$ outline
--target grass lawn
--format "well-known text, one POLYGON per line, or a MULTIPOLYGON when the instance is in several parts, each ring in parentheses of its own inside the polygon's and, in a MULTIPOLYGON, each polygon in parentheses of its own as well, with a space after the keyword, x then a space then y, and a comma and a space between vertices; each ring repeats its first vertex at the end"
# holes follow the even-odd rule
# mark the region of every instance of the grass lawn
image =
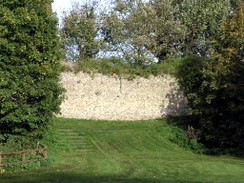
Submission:
MULTIPOLYGON (((50 162, 59 156, 59 164, 44 168, 39 168, 36 170, 26 171, 22 171, 15 173, 7 173, 0 175, 0 183, 77 183, 105 183, 109 182, 114 183, 211 183, 240 183, 244 182, 244 159, 225 156, 218 157, 195 154, 190 151, 179 147, 168 140, 171 127, 163 120, 131 121, 98 121, 56 118, 52 130, 56 131, 57 138, 62 138, 70 150, 61 152, 55 149, 56 147, 48 145, 50 162)), ((42 142, 48 144, 52 139, 48 137, 42 142)))

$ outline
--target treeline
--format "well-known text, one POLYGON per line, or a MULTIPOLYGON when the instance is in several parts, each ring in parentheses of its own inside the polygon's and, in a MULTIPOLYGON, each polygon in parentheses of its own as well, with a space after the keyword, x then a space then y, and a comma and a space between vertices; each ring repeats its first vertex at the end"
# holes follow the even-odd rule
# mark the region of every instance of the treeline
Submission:
POLYGON ((195 55, 203 57, 209 57, 209 51, 213 48, 214 44, 212 43, 211 38, 221 36, 219 29, 221 25, 236 9, 240 0, 198 0, 194 1, 190 0, 150 0, 146 1, 142 0, 113 0, 106 2, 112 6, 106 9, 99 6, 99 1, 94 1, 83 4, 74 3, 71 10, 63 13, 59 32, 65 56, 68 61, 77 61, 95 57, 102 57, 111 55, 119 57, 128 62, 142 65, 149 64, 153 62, 160 62, 186 56, 195 55))

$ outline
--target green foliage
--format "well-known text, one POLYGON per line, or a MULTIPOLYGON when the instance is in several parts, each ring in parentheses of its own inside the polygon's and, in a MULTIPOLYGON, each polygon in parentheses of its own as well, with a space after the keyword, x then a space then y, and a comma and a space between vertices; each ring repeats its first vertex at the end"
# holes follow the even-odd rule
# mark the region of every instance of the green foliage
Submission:
POLYGON ((57 19, 51 11, 51 0, 46 0, 42 1, 36 0, 31 1, 27 0, 17 1, 12 0, 1 2, 0 9, 0 45, 0 134, 0 142, 12 144, 13 149, 19 150, 30 147, 33 142, 35 145, 38 139, 42 138, 48 126, 50 120, 54 114, 59 112, 59 106, 61 103, 63 90, 59 82, 59 76, 61 67, 59 62, 60 56, 60 44, 57 35, 57 19))
POLYGON ((207 151, 203 144, 199 143, 197 140, 197 135, 194 130, 192 131, 190 131, 189 127, 190 121, 189 123, 189 118, 187 119, 184 118, 186 117, 172 117, 167 119, 168 126, 163 126, 157 129, 158 132, 163 133, 161 134, 175 144, 179 145, 178 146, 188 150, 190 150, 196 153, 201 154, 206 153, 207 151))
POLYGON ((145 44, 148 44, 150 40, 147 36, 149 31, 146 23, 140 20, 145 19, 148 20, 146 17, 148 13, 145 8, 145 4, 141 0, 137 1, 130 1, 116 0, 112 2, 114 3, 114 8, 108 13, 104 15, 103 20, 102 33, 106 42, 109 46, 107 51, 121 53, 123 59, 124 59, 128 62, 142 65, 145 63, 150 63, 153 59, 150 54, 145 47, 145 44))
MULTIPOLYGON (((77 63, 72 63, 75 73, 82 71, 82 72, 89 73, 92 77, 97 73, 101 73, 105 75, 114 75, 114 74, 118 76, 123 77, 130 79, 133 79, 138 76, 139 77, 143 77, 147 78, 151 76, 159 76, 165 74, 170 74, 174 75, 175 73, 176 68, 177 68, 181 61, 180 59, 176 60, 168 61, 163 62, 159 64, 153 63, 149 65, 140 65, 128 63, 118 58, 91 58, 84 61, 81 61, 77 63)), ((68 71, 73 70, 68 67, 64 66, 64 71, 68 71)))
POLYGON ((147 1, 139 0, 132 0, 128 1, 122 0, 111 0, 110 3, 114 5, 108 9, 99 8, 99 15, 96 10, 100 2, 95 0, 83 5, 75 4, 70 12, 65 12, 62 21, 62 26, 60 30, 60 35, 67 60, 72 61, 78 61, 82 59, 98 56, 109 55, 109 54, 119 56, 128 62, 143 65, 152 63, 156 61, 158 62, 175 59, 181 56, 199 55, 205 57, 210 56, 208 52, 213 46, 210 38, 219 35, 219 29, 222 22, 226 20, 230 13, 235 10, 240 0, 214 0, 216 1, 202 0, 195 1, 189 0, 151 0, 147 1))
MULTIPOLYGON (((32 170, 41 168, 45 163, 46 160, 41 160, 41 157, 36 155, 37 154, 28 154, 27 156, 26 154, 26 159, 31 160, 38 160, 39 158, 39 161, 25 163, 21 163, 11 164, 7 166, 3 167, 6 172, 18 172, 26 170, 32 170)), ((4 161, 1 163, 7 163, 20 162, 21 160, 21 154, 17 156, 5 157, 7 158, 2 160, 4 161)))
POLYGON ((176 10, 172 5, 170 1, 153 1, 145 2, 141 0, 137 1, 114 0, 115 7, 111 11, 104 16, 103 21, 102 33, 106 42, 109 46, 109 51, 120 53, 122 58, 129 62, 141 65, 149 64, 158 61, 175 58, 178 53, 176 47, 179 47, 179 42, 184 38, 185 32, 185 28, 174 14, 176 10))
POLYGON ((43 144, 48 147, 48 160, 44 162, 42 162, 41 166, 53 166, 61 162, 62 160, 62 155, 66 154, 64 153, 69 153, 73 151, 73 148, 70 143, 65 136, 62 135, 56 128, 50 127, 45 136, 41 141, 41 144, 43 144))
POLYGON ((204 73, 203 75, 204 68, 204 64, 206 60, 200 57, 188 57, 183 59, 181 60, 183 60, 177 71, 176 76, 178 78, 178 82, 181 88, 184 92, 186 95, 188 102, 189 109, 189 113, 192 114, 197 115, 201 113, 198 109, 197 106, 198 105, 203 101, 198 98, 198 93, 202 92, 200 93, 203 95, 208 95, 205 91, 201 90, 200 89, 204 80, 204 73))
POLYGON ((170 134, 171 135, 167 138, 171 141, 181 147, 185 149, 188 149, 193 151, 193 152, 201 154, 206 153, 206 148, 204 148, 204 145, 195 141, 194 139, 190 139, 187 133, 187 131, 183 131, 183 130, 175 126, 172 126, 169 132, 170 134))
POLYGON ((210 37, 218 35, 218 30, 221 24, 226 18, 230 12, 232 7, 230 1, 231 0, 217 0, 213 1, 207 0, 201 0, 195 1, 189 0, 177 1, 179 0, 174 0, 175 7, 178 7, 178 11, 176 12, 177 16, 182 23, 182 24, 186 26, 186 32, 185 37, 181 46, 179 49, 184 56, 199 55, 203 57, 208 57, 208 51, 211 47, 210 37))
POLYGON ((71 12, 64 12, 63 15, 59 34, 61 39, 63 49, 65 54, 65 58, 69 61, 74 61, 76 62, 80 60, 94 57, 98 53, 101 48, 102 42, 101 40, 97 39, 98 33, 97 15, 95 11, 95 2, 90 3, 92 4, 87 4, 81 5, 78 3, 73 4, 71 12))
POLYGON ((244 147, 243 141, 242 141, 244 133, 243 132, 244 127, 240 120, 243 118, 243 110, 244 104, 242 99, 243 95, 242 79, 239 77, 243 76, 244 66, 238 62, 226 62, 226 59, 220 60, 215 59, 213 60, 207 60, 197 57, 190 57, 184 59, 178 71, 177 76, 181 89, 183 90, 188 100, 189 113, 194 119, 193 127, 197 129, 200 138, 200 142, 204 143, 208 147, 213 149, 212 153, 237 153, 241 154, 244 147))
MULTIPOLYGON (((43 156, 35 153, 26 153, 26 160, 37 160, 36 162, 20 163, 16 163, 21 161, 22 155, 22 154, 7 156, 3 156, 2 160, 2 164, 15 163, 17 164, 15 164, 9 165, 4 167, 5 171, 8 172, 19 172, 24 170, 28 170, 41 169, 39 168, 54 166, 61 162, 63 157, 62 156, 63 154, 72 152, 74 150, 73 149, 70 144, 66 137, 61 134, 60 133, 57 129, 53 128, 50 127, 45 136, 41 141, 40 143, 45 146, 48 147, 48 158, 47 160, 43 160, 43 156)), ((12 145, 10 145, 10 142, 8 142, 0 146, 1 152, 15 152, 16 148, 12 148, 17 144, 14 141, 12 145)), ((36 145, 35 147, 29 147, 28 149, 36 149, 36 145)))
MULTIPOLYGON (((187 26, 180 20, 180 16, 176 15, 180 12, 179 11, 178 7, 174 5, 172 0, 167 0, 163 1, 159 0, 150 0, 147 6, 147 11, 153 15, 145 17, 148 19, 151 19, 151 21, 147 20, 148 24, 149 34, 147 35, 150 39, 149 44, 145 45, 146 48, 153 53, 153 54, 158 60, 160 62, 167 60, 171 60, 176 58, 180 56, 181 54, 179 51, 184 44, 182 41, 187 35, 187 26)), ((145 18, 140 20, 144 23, 145 18)))

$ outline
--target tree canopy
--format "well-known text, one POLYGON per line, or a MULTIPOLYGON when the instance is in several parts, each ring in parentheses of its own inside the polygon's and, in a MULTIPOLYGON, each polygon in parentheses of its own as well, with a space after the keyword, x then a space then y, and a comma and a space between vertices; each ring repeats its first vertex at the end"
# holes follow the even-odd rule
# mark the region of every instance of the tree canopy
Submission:
POLYGON ((62 46, 65 51, 65 56, 67 60, 75 61, 75 62, 83 59, 92 58, 96 56, 99 51, 101 47, 101 42, 98 37, 99 26, 97 20, 98 18, 95 9, 96 3, 94 2, 90 4, 79 5, 79 3, 74 3, 70 12, 63 12, 62 22, 60 30, 60 34, 62 43, 62 46))
POLYGON ((238 8, 230 14, 220 27, 218 36, 212 37, 211 41, 214 46, 209 52, 210 58, 206 59, 193 57, 185 59, 178 72, 178 78, 182 89, 185 93, 189 102, 189 114, 195 117, 194 121, 192 124, 196 129, 201 142, 205 144, 209 148, 213 149, 213 153, 234 153, 239 155, 243 155, 244 144, 242 139, 244 138, 243 109, 244 111, 244 82, 243 78, 244 74, 243 49, 244 27, 244 2, 242 2, 238 8))
POLYGON ((57 34, 57 17, 52 13, 51 6, 52 0, 25 0, 17 1, 11 0, 1 1, 0 8, 0 97, 0 142, 6 142, 10 144, 13 142, 12 146, 20 149, 36 142, 43 136, 48 127, 50 120, 54 114, 59 112, 59 105, 61 105, 63 89, 59 82, 59 75, 61 70, 60 61, 60 43, 57 34))
MULTIPOLYGON (((66 55, 71 52, 69 48, 76 49, 75 54, 85 57, 96 57, 98 52, 107 52, 113 53, 118 57, 122 57, 125 61, 141 65, 149 64, 153 62, 159 62, 185 56, 198 55, 198 56, 209 57, 208 52, 212 47, 211 37, 219 35, 219 28, 221 24, 231 12, 235 10, 240 0, 218 0, 214 1, 204 0, 196 0, 198 1, 186 0, 181 1, 175 0, 150 0, 146 1, 140 0, 132 0, 128 1, 120 0, 110 0, 113 5, 109 10, 105 10, 95 11, 97 3, 85 4, 81 6, 76 4, 69 13, 65 13, 62 20, 61 39, 66 51, 66 55), (91 53, 84 56, 84 52, 91 53)), ((78 60, 81 57, 77 56, 78 60)))

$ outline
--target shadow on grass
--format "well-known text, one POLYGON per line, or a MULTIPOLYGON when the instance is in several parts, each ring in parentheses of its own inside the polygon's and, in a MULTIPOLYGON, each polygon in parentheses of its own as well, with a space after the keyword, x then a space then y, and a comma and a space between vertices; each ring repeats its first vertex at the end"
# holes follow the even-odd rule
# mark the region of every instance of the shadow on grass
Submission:
MULTIPOLYGON (((175 116, 173 117, 168 117, 166 120, 167 124, 175 126, 182 130, 183 134, 185 134, 186 138, 187 139, 183 138, 180 140, 173 140, 173 142, 179 145, 180 144, 184 144, 183 148, 187 148, 193 151, 193 152, 208 155, 212 155, 216 156, 227 155, 229 156, 243 159, 244 158, 243 149, 236 147, 238 148, 223 148, 216 146, 216 147, 208 145, 207 141, 202 140, 200 140, 205 138, 200 135, 199 131, 200 127, 198 121, 200 120, 199 117, 195 116, 175 116), (183 139, 184 141, 181 140, 183 139)), ((179 139, 179 136, 177 136, 177 139, 179 139)))
POLYGON ((69 172, 71 173, 63 172, 38 172, 36 173, 26 174, 4 175, 0 175, 0 179, 1 183, 108 183, 106 182, 113 183, 192 183, 207 183, 202 181, 200 182, 192 181, 186 180, 188 181, 180 180, 174 180, 174 178, 170 179, 170 180, 166 178, 158 178, 148 179, 132 178, 124 177, 121 175, 102 176, 86 175, 80 174, 69 172))
POLYGON ((190 116, 171 116, 166 119, 167 123, 173 125, 178 126, 178 127, 183 129, 187 127, 188 125, 192 126, 196 126, 196 125, 195 121, 198 120, 200 120, 196 118, 198 117, 190 116))

